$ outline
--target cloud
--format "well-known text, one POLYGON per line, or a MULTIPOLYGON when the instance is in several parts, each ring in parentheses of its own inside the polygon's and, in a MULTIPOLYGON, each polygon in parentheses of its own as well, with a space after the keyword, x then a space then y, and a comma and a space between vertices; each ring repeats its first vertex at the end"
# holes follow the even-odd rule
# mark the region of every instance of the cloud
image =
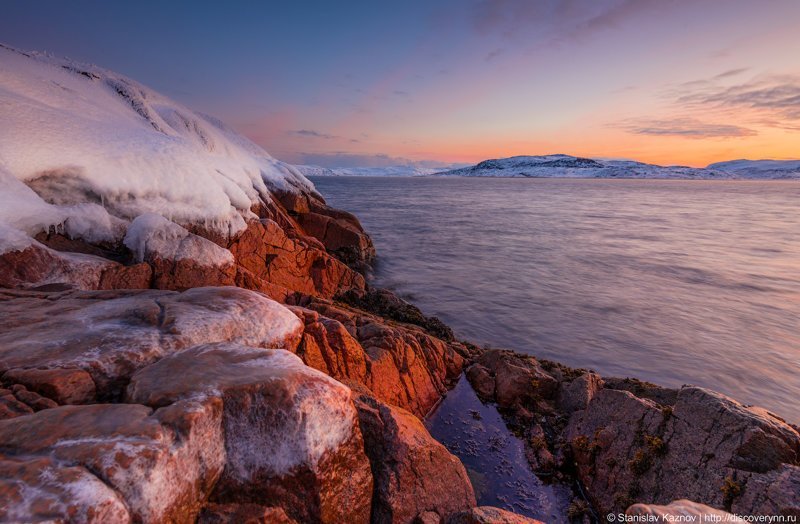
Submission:
POLYGON ((485 58, 485 61, 489 62, 501 55, 505 52, 505 48, 497 48, 487 54, 485 58))
POLYGON ((679 95, 676 102, 690 109, 701 108, 712 108, 734 112, 750 110, 762 125, 796 130, 800 123, 800 77, 788 75, 764 77, 733 85, 722 85, 713 82, 708 85, 702 86, 679 95))
POLYGON ((637 120, 629 121, 616 125, 632 134, 656 136, 674 136, 694 139, 713 138, 731 138, 753 136, 758 133, 752 129, 730 124, 724 124, 706 123, 692 118, 679 119, 655 120, 637 120))
POLYGON ((293 134, 306 137, 326 139, 333 139, 338 138, 337 136, 312 130, 300 129, 302 130, 298 130, 290 131, 290 134, 293 134))
POLYGON ((719 80, 739 75, 749 70, 749 68, 738 68, 736 69, 728 70, 713 77, 714 80, 719 80))
POLYGON ((660 0, 597 0, 590 2, 583 0, 480 0, 473 7, 470 15, 474 29, 478 35, 497 35, 510 40, 524 40, 530 43, 549 45, 567 40, 574 40, 588 36, 596 32, 617 28, 629 19, 643 12, 664 7, 667 3, 660 0))

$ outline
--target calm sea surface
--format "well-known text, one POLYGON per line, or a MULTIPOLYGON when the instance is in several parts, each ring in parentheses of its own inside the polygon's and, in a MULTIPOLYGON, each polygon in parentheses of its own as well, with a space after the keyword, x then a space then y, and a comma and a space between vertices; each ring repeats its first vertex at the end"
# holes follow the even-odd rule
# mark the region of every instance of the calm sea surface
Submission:
POLYGON ((800 422, 800 182, 758 182, 451 178, 404 178, 320 177, 313 180, 330 204, 356 213, 375 242, 379 254, 373 284, 390 288, 453 327, 459 336, 480 344, 513 349, 613 376, 633 376, 667 386, 693 384, 716 389, 746 403, 761 405, 794 422, 800 422))

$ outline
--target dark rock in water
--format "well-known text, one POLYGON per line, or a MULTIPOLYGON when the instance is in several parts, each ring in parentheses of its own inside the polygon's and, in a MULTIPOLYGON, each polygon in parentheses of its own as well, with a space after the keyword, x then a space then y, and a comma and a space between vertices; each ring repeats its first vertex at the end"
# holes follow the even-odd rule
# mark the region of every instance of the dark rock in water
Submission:
POLYGON ((425 316, 418 308, 404 301, 388 290, 370 288, 365 291, 349 291, 341 294, 336 298, 346 303, 383 317, 400 322, 417 325, 423 328, 430 334, 447 342, 453 341, 454 337, 452 330, 436 317, 425 316))

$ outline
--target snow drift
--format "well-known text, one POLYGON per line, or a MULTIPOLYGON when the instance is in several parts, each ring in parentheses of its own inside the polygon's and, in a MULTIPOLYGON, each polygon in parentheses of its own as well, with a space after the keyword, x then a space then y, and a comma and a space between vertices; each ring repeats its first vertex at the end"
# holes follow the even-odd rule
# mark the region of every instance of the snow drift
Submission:
MULTIPOLYGON (((127 223, 143 213, 156 213, 179 224, 198 223, 225 235, 243 230, 252 205, 269 198, 268 189, 313 191, 313 185, 294 167, 272 158, 267 152, 213 118, 201 115, 134 81, 99 67, 0 46, 0 227, 33 235, 54 225, 69 235, 89 241, 118 241, 124 236, 127 223)), ((4 236, 14 241, 0 241, 0 254, 23 244, 18 234, 4 236)))

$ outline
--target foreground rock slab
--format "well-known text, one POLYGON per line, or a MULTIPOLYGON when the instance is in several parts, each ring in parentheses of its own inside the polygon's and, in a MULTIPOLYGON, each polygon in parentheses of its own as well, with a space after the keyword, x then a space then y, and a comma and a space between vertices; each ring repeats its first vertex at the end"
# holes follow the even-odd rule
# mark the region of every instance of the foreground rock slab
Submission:
POLYGON ((304 365, 298 357, 284 350, 267 350, 226 343, 197 346, 164 358, 134 374, 127 389, 126 400, 155 407, 166 406, 184 399, 197 399, 204 404, 217 400, 222 404, 222 426, 226 460, 224 470, 212 498, 224 503, 244 503, 251 502, 283 508, 291 517, 303 522, 368 522, 371 508, 372 479, 350 390, 329 377, 304 365))
MULTIPOLYGON (((36 380, 37 387, 45 395, 48 389, 57 400, 64 380, 55 370, 71 369, 86 371, 94 383, 98 400, 116 399, 133 372, 173 352, 202 342, 233 341, 256 347, 294 348, 300 340, 302 325, 296 316, 282 306, 260 294, 237 288, 217 288, 195 288, 182 293, 150 290, 132 291, 74 291, 59 293, 42 293, 23 291, 0 291, 0 311, 5 323, 0 339, 0 373, 7 373, 25 383, 32 383, 33 370, 49 370, 52 381, 36 380)), ((90 386, 87 381, 77 395, 80 402, 90 402, 90 386)), ((75 398, 61 398, 62 403, 71 403, 75 398)))
POLYGON ((83 511, 87 517, 110 513, 119 518, 123 513, 116 501, 124 501, 132 520, 148 522, 191 522, 224 468, 224 455, 220 428, 221 404, 187 406, 155 413, 146 406, 100 404, 88 406, 63 406, 0 422, 0 452, 13 461, 15 457, 24 473, 32 457, 47 460, 50 473, 20 477, 30 486, 45 483, 45 491, 53 494, 53 502, 48 505, 46 496, 31 506, 23 499, 30 491, 22 490, 22 500, 15 500, 15 477, 5 478, 0 489, 3 499, 1 506, 12 508, 24 522, 38 515, 43 504, 62 519, 69 515, 70 504, 78 503, 80 507, 73 511, 83 511), (74 478, 70 485, 58 478, 74 478), (77 502, 70 497, 71 491, 79 495, 77 502), (104 489, 89 488, 101 484, 104 489), (77 483, 84 482, 82 491, 77 483))

